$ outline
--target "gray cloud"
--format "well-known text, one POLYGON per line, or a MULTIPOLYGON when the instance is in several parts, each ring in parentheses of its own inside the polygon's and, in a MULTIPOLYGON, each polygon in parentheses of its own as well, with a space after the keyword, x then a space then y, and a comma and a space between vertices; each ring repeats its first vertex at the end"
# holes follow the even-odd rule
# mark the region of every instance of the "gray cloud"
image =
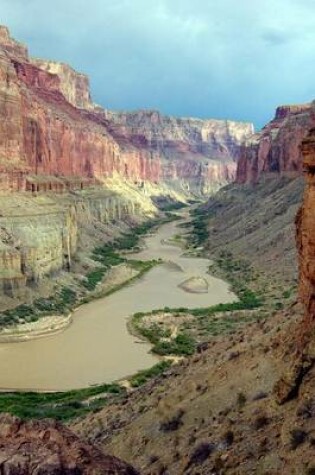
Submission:
POLYGON ((315 71, 314 55, 315 43, 313 0, 220 0, 188 0, 56 0, 52 2, 45 0, 1 0, 1 21, 9 27, 16 38, 28 44, 32 55, 63 61, 90 75, 93 98, 105 107, 116 109, 157 108, 166 114, 251 120, 260 127, 269 119, 278 104, 310 101, 314 96, 313 78, 315 71))
POLYGON ((287 42, 294 41, 294 39, 296 39, 295 35, 290 32, 288 32, 276 30, 269 29, 262 33, 262 39, 272 46, 276 46, 286 44, 287 42))

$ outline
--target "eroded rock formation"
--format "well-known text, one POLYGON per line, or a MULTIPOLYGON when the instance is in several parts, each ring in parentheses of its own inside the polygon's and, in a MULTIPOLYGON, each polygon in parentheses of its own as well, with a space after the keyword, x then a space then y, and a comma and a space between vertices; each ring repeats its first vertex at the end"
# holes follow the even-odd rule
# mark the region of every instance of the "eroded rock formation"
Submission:
POLYGON ((271 173, 280 174, 284 173, 297 174, 301 174, 302 168, 301 142, 308 132, 310 128, 315 126, 314 104, 303 104, 305 105, 281 106, 277 108, 274 119, 267 124, 261 131, 251 136, 242 148, 238 164, 236 181, 239 183, 256 183, 262 174, 271 173))
POLYGON ((138 475, 136 471, 130 466, 115 457, 105 455, 95 447, 83 442, 68 429, 55 421, 35 421, 23 422, 17 418, 5 414, 0 417, 0 472, 7 475, 51 475, 61 474, 74 475, 78 474, 87 475, 138 475))
POLYGON ((234 180, 236 172, 236 165, 244 139, 254 133, 252 124, 232 121, 214 120, 204 120, 192 118, 178 118, 164 116, 157 111, 142 111, 130 113, 105 112, 110 122, 110 131, 119 143, 130 143, 144 152, 149 151, 161 164, 160 179, 172 186, 176 186, 196 192, 202 192, 206 194, 215 189, 234 180))
POLYGON ((315 199, 315 130, 313 127, 309 132, 306 138, 302 141, 301 148, 301 153, 303 157, 303 168, 306 179, 306 186, 302 205, 296 217, 296 236, 298 250, 299 272, 299 296, 304 308, 304 315, 301 322, 298 327, 296 334, 292 335, 293 341, 291 344, 293 351, 289 359, 289 363, 287 369, 275 386, 275 391, 276 397, 279 403, 283 403, 296 395, 304 377, 313 367, 315 360, 315 215, 314 211, 315 199))
POLYGON ((183 189, 192 187, 193 191, 206 192, 234 178, 241 142, 252 133, 252 125, 227 121, 205 121, 193 119, 176 119, 162 116, 156 112, 141 112, 126 114, 118 114, 107 111, 91 102, 88 78, 64 64, 29 58, 26 48, 11 38, 6 27, 0 27, 0 118, 7 118, 0 121, 0 165, 1 177, 0 190, 25 190, 25 178, 29 173, 44 177, 56 175, 96 179, 102 182, 116 173, 122 177, 138 183, 148 181, 156 183, 164 181, 178 184, 179 180, 183 189))
POLYGON ((69 103, 78 108, 87 109, 93 109, 94 105, 92 101, 90 93, 89 78, 85 75, 76 71, 66 64, 45 60, 32 58, 31 62, 39 68, 59 77, 59 81, 58 90, 62 93, 69 103))
POLYGON ((303 204, 297 217, 297 237, 299 256, 300 279, 299 283, 300 297, 305 309, 305 315, 301 326, 300 343, 300 350, 306 358, 315 361, 315 211, 315 129, 312 129, 306 138, 302 141, 303 166, 306 178, 306 188, 305 190, 303 204))
POLYGON ((93 229, 97 223, 109 224, 115 220, 124 220, 129 216, 139 213, 139 208, 134 201, 124 199, 118 195, 100 190, 89 190, 83 195, 79 192, 55 197, 49 196, 32 197, 25 194, 21 197, 10 195, 1 197, 0 236, 0 290, 9 296, 21 295, 26 284, 38 284, 47 275, 55 273, 61 269, 71 270, 73 256, 77 253, 80 231, 85 225, 93 229))

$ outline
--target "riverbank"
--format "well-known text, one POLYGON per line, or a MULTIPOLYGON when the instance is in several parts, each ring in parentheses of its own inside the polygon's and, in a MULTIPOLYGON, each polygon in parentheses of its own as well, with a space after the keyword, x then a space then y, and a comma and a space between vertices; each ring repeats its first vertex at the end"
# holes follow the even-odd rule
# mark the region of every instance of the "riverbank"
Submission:
POLYGON ((47 316, 35 322, 26 323, 22 324, 18 324, 12 328, 3 329, 0 333, 0 343, 16 343, 33 339, 41 338, 55 335, 69 327, 72 322, 72 312, 66 316, 47 316))
POLYGON ((0 316, 0 343, 16 342, 55 335, 69 327, 73 321, 72 314, 82 305, 94 300, 106 297, 128 285, 142 276, 160 262, 156 261, 141 262, 134 259, 127 259, 128 253, 142 250, 141 238, 149 232, 166 222, 178 219, 176 215, 169 213, 164 217, 149 220, 135 227, 130 231, 121 235, 113 241, 96 248, 92 252, 91 261, 95 263, 93 269, 80 279, 79 286, 73 287, 59 286, 51 297, 37 299, 31 305, 23 304, 3 312, 0 316))
MULTIPOLYGON (((144 371, 159 363, 159 358, 150 352, 151 343, 139 343, 139 339, 129 333, 126 325, 128 316, 141 312, 150 312, 161 307, 161 301, 171 309, 181 305, 188 309, 204 308, 224 302, 231 303, 238 298, 229 290, 229 284, 208 274, 209 260, 201 258, 184 256, 182 248, 169 242, 169 238, 185 232, 185 228, 177 227, 178 222, 168 222, 159 227, 155 233, 147 235, 140 234, 145 244, 139 252, 132 254, 134 236, 123 236, 114 250, 113 244, 106 244, 93 252, 96 266, 103 268, 109 263, 113 266, 106 271, 105 275, 111 274, 113 281, 111 286, 103 286, 104 279, 97 283, 93 291, 88 291, 88 296, 93 294, 93 299, 77 308, 72 324, 63 332, 50 338, 22 342, 18 345, 9 343, 1 345, 0 374, 3 388, 13 388, 23 390, 27 388, 37 391, 50 391, 76 389, 106 382, 126 379, 126 375, 131 375, 144 371), (179 286, 194 276, 207 280, 208 293, 197 293, 187 292, 179 286), (126 277, 126 266, 134 268, 128 271, 128 285, 120 280, 126 277), (119 248, 132 246, 126 254, 119 248), (8 365, 4 365, 4 361, 9 361, 8 365)), ((89 281, 89 285, 95 284, 95 274, 89 281)), ((186 212, 182 222, 190 218, 186 212)), ((65 292, 67 299, 73 295, 65 292)))

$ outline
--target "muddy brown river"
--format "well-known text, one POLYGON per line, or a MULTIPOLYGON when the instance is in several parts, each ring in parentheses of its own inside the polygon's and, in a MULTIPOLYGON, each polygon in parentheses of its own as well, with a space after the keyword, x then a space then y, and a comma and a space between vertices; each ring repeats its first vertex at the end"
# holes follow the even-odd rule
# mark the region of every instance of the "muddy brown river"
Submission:
POLYGON ((181 247, 165 242, 173 236, 183 233, 183 229, 177 227, 176 221, 162 225, 154 235, 145 238, 146 249, 134 256, 137 259, 163 259, 164 263, 152 269, 140 279, 109 296, 81 306, 74 314, 73 323, 63 332, 53 336, 25 342, 0 344, 0 385, 2 389, 29 390, 67 390, 117 380, 149 367, 159 360, 150 353, 150 345, 142 342, 127 332, 127 317, 136 312, 143 312, 165 307, 185 307, 190 308, 207 306, 234 301, 237 297, 230 291, 227 283, 208 274, 209 260, 202 258, 184 257, 181 247), (180 287, 180 284, 194 277, 201 278, 207 282, 208 293, 191 293, 180 287))

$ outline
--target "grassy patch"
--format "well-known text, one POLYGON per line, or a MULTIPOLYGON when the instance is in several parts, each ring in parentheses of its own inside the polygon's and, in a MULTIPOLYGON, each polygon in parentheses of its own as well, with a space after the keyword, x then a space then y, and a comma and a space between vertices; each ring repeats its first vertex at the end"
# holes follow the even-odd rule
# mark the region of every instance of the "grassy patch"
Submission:
POLYGON ((168 369, 171 365, 171 361, 161 361, 149 369, 140 371, 137 373, 130 379, 130 383, 132 387, 138 387, 144 384, 149 380, 153 378, 158 376, 168 369))
POLYGON ((92 259, 101 264, 101 266, 88 273, 86 276, 86 280, 81 283, 86 289, 90 291, 94 290, 99 282, 101 282, 107 270, 124 262, 128 262, 134 269, 141 271, 148 271, 154 264, 150 261, 147 262, 135 260, 128 260, 120 255, 118 251, 128 251, 136 249, 140 239, 140 237, 146 234, 156 226, 170 220, 170 218, 166 218, 163 220, 150 220, 133 228, 131 232, 125 233, 113 241, 97 247, 92 251, 92 259))
POLYGON ((263 315, 257 310, 264 305, 263 298, 248 287, 248 283, 253 275, 253 270, 248 264, 242 261, 233 261, 230 255, 223 255, 217 265, 222 266, 229 275, 233 290, 240 300, 234 302, 218 304, 213 306, 189 309, 184 307, 156 309, 148 313, 136 313, 132 318, 131 324, 136 333, 146 339, 153 345, 152 352, 162 356, 167 355, 190 355, 194 353, 198 342, 203 341, 209 337, 232 332, 240 325, 255 321, 263 315), (153 323, 144 322, 144 317, 157 315, 160 314, 170 314, 175 317, 186 316, 191 320, 179 323, 179 333, 172 339, 170 329, 165 322, 153 323))
POLYGON ((179 210, 184 208, 188 206, 188 204, 181 202, 171 202, 173 203, 162 204, 164 205, 159 205, 159 208, 163 211, 169 212, 179 210))
POLYGON ((33 418, 52 418, 65 421, 75 417, 81 416, 89 412, 97 410, 104 406, 109 396, 122 394, 126 391, 117 384, 105 384, 97 386, 82 389, 63 392, 49 393, 23 392, 0 393, 0 412, 8 412, 24 419, 33 418), (89 398, 100 396, 90 401, 89 398))
POLYGON ((190 334, 182 332, 178 334, 175 338, 169 340, 169 341, 165 340, 161 340, 156 343, 152 348, 152 352, 161 356, 170 355, 183 356, 187 356, 191 355, 195 352, 196 346, 196 342, 194 338, 190 334))
POLYGON ((199 208, 190 211, 192 218, 190 225, 192 227, 192 231, 189 238, 189 243, 194 247, 198 247, 202 246, 208 237, 208 225, 211 214, 199 208))
POLYGON ((83 286, 87 289, 91 291, 95 289, 98 283, 101 282, 104 276, 108 269, 107 267, 104 267, 97 269, 86 274, 86 279, 83 283, 83 286))
POLYGON ((23 304, 18 306, 13 309, 7 310, 0 314, 0 328, 8 327, 16 324, 33 322, 44 316, 66 314, 70 312, 77 299, 77 295, 75 291, 67 287, 61 287, 56 293, 55 295, 47 298, 40 298, 34 301, 32 305, 27 305, 23 304))
MULTIPOLYGON (((118 384, 114 383, 112 384, 104 384, 81 389, 62 392, 45 393, 29 392, 16 392, 0 393, 0 412, 7 412, 17 416, 23 419, 38 418, 52 418, 63 421, 67 421, 76 417, 83 416, 91 412, 96 412, 106 405, 106 403, 114 397, 120 396, 125 394, 126 390, 118 384)), ((167 361, 163 361, 158 363, 151 368, 139 372, 130 378, 131 387, 138 387, 167 370, 171 366, 171 362, 167 361)))

